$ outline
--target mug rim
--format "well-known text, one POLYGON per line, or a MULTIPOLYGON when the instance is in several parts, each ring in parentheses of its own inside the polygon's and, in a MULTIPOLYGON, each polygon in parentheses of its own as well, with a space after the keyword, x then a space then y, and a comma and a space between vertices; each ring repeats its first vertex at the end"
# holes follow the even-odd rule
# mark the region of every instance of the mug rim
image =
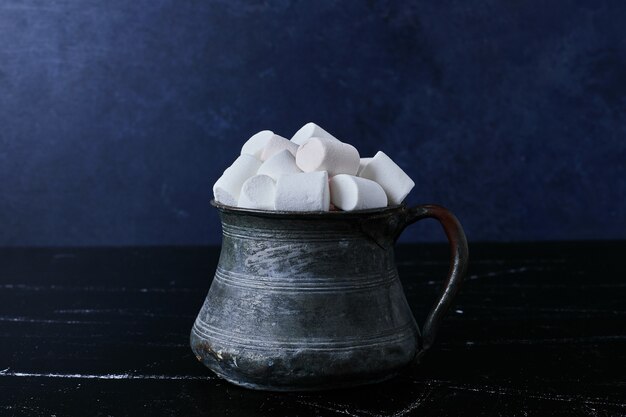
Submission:
POLYGON ((266 217, 304 217, 309 218, 313 217, 324 218, 338 218, 361 217, 365 215, 384 215, 399 211, 406 207, 406 203, 371 209, 347 211, 301 211, 269 210, 244 208, 222 204, 214 199, 211 199, 210 204, 223 212, 243 215, 247 214, 252 215, 258 215, 266 217))

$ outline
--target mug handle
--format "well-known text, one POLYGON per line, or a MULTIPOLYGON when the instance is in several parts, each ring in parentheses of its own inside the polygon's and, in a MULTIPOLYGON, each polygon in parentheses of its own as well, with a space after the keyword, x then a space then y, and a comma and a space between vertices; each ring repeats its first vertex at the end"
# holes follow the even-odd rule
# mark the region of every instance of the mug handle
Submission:
POLYGON ((434 306, 429 313, 422 330, 421 341, 418 333, 418 345, 422 347, 417 352, 413 362, 418 363, 423 355, 433 344, 438 328, 451 305, 455 296, 459 290, 467 269, 469 258, 468 246, 465 234, 461 225, 456 216, 444 207, 437 205, 420 205, 406 210, 402 229, 420 220, 427 218, 434 218, 440 222, 448 238, 450 250, 450 265, 443 292, 434 306))

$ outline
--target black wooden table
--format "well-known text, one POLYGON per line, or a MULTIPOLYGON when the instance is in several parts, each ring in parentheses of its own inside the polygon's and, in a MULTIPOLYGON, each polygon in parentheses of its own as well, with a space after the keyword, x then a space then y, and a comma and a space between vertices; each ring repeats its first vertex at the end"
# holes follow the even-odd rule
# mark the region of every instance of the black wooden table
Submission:
MULTIPOLYGON (((626 416, 626 242, 607 243, 556 243, 489 245, 472 244, 470 272, 458 301, 440 331, 437 343, 421 367, 384 384, 335 392, 278 394, 244 390, 217 379, 195 359, 188 345, 189 331, 209 286, 219 253, 217 248, 33 249, 0 249, 0 416, 162 416, 311 416, 315 415, 344 416, 516 416, 553 415, 626 416)), ((419 322, 423 319, 434 299, 447 268, 447 249, 440 245, 399 246, 396 254, 404 287, 419 322)))

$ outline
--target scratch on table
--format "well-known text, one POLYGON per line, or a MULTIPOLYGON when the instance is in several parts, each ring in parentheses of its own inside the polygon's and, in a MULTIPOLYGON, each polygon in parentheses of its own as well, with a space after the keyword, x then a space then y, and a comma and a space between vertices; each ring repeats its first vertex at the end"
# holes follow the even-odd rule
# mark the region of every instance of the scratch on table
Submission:
POLYGON ((403 417, 407 415, 413 411, 419 408, 430 396, 434 389, 433 387, 428 387, 418 398, 407 406, 400 410, 390 415, 389 417, 403 417))
MULTIPOLYGON (((560 338, 547 338, 525 339, 501 339, 478 341, 468 341, 462 342, 468 346, 506 345, 519 344, 527 345, 542 344, 560 344, 565 343, 569 344, 582 343, 608 342, 626 340, 626 335, 603 335, 601 336, 566 337, 560 338)), ((446 346, 455 345, 450 343, 445 343, 446 346)))
POLYGON ((606 309, 569 308, 561 308, 557 307, 553 308, 540 308, 529 306, 518 307, 516 306, 497 306, 489 305, 467 304, 463 304, 464 308, 474 310, 485 310, 489 312, 498 311, 519 311, 536 313, 534 312, 557 313, 589 313, 612 314, 617 315, 626 313, 626 310, 606 309))
POLYGON ((13 322, 34 323, 57 324, 110 324, 110 322, 94 321, 68 320, 45 319, 41 319, 22 317, 0 316, 0 322, 13 322))
POLYGON ((354 412, 348 410, 348 406, 328 404, 322 404, 312 401, 297 400, 299 401, 296 401, 300 404, 309 406, 314 408, 333 412, 342 415, 346 415, 352 417, 358 417, 369 416, 373 417, 377 415, 359 410, 354 412), (355 414, 355 412, 358 413, 360 414, 355 414))
POLYGON ((119 292, 159 293, 195 292, 199 289, 173 287, 169 288, 155 287, 134 288, 130 287, 89 286, 77 286, 57 285, 53 284, 49 285, 39 285, 11 284, 0 284, 0 289, 11 290, 34 291, 43 291, 94 292, 110 292, 114 293, 119 292))
POLYGON ((34 412, 38 413, 37 415, 41 415, 54 416, 54 414, 50 414, 44 411, 47 411, 41 408, 32 406, 18 405, 12 406, 8 405, 10 406, 0 406, 1 409, 10 410, 14 410, 29 411, 28 415, 30 416, 34 416, 36 414, 32 414, 32 412, 34 412))
POLYGON ((100 341, 96 343, 72 342, 65 341, 61 342, 53 341, 62 344, 75 346, 90 347, 100 347, 104 345, 121 346, 139 346, 143 347, 147 346, 154 347, 167 347, 189 349, 189 343, 161 342, 148 342, 138 341, 134 342, 122 341, 108 341, 100 341))
POLYGON ((54 310, 54 314, 74 314, 87 315, 112 314, 126 316, 141 316, 148 317, 171 318, 195 318, 195 315, 173 314, 157 313, 146 311, 127 309, 64 309, 54 310))
POLYGON ((440 385, 437 383, 429 383, 427 388, 423 391, 417 399, 401 409, 390 414, 383 413, 383 414, 361 409, 357 409, 344 404, 337 404, 329 403, 323 404, 313 401, 298 400, 298 403, 320 409, 334 412, 341 415, 345 415, 355 417, 361 417, 365 416, 372 417, 403 417, 417 409, 429 398, 435 387, 440 385))
POLYGON ((510 289, 517 289, 521 288, 528 289, 536 289, 540 290, 545 289, 557 289, 564 288, 569 290, 580 289, 593 289, 616 288, 622 288, 626 287, 626 283, 622 283, 618 282, 614 283, 599 283, 585 284, 574 282, 569 282, 571 283, 563 284, 546 283, 536 284, 527 284, 519 283, 503 284, 502 287, 506 287, 510 289))
POLYGON ((139 374, 124 373, 118 374, 79 374, 43 373, 19 372, 11 371, 9 367, 0 372, 0 377, 19 377, 42 378, 82 379, 111 380, 215 380, 216 378, 212 376, 171 375, 139 374))
POLYGON ((456 390, 475 392, 498 395, 515 396, 523 396, 526 398, 531 398, 550 401, 573 402, 578 402, 586 404, 618 407, 622 408, 626 408, 626 402, 622 402, 614 401, 608 398, 595 397, 591 397, 583 395, 571 394, 561 394, 555 393, 545 394, 535 391, 524 389, 509 388, 500 386, 490 385, 485 385, 461 384, 443 380, 429 380, 427 381, 413 380, 414 383, 421 383, 429 385, 434 382, 439 384, 443 387, 456 390))
POLYGON ((479 386, 473 386, 456 384, 452 384, 447 387, 453 389, 477 392, 500 395, 523 395, 527 398, 533 398, 543 400, 569 402, 581 402, 587 404, 591 404, 607 406, 614 406, 624 408, 626 408, 626 403, 622 402, 617 402, 611 401, 606 398, 594 397, 589 397, 580 395, 558 394, 557 393, 543 394, 522 389, 507 388, 501 387, 479 386))

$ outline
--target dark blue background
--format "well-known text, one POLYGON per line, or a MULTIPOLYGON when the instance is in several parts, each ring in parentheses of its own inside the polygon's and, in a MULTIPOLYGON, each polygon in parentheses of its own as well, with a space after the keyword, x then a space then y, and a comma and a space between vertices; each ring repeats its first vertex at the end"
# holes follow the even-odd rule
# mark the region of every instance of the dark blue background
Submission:
MULTIPOLYGON (((368 156, 381 149, 395 159, 418 183, 408 199, 412 203, 437 202, 453 209, 464 223, 470 240, 501 240, 626 238, 626 3, 603 1, 313 1, 43 0, 5 1, 0 6, 0 245, 106 245, 219 243, 219 220, 209 204, 212 183, 237 154, 243 141, 260 129, 271 129, 286 137, 312 119, 368 156)), ((406 240, 436 240, 444 238, 434 223, 407 231, 406 240)))

